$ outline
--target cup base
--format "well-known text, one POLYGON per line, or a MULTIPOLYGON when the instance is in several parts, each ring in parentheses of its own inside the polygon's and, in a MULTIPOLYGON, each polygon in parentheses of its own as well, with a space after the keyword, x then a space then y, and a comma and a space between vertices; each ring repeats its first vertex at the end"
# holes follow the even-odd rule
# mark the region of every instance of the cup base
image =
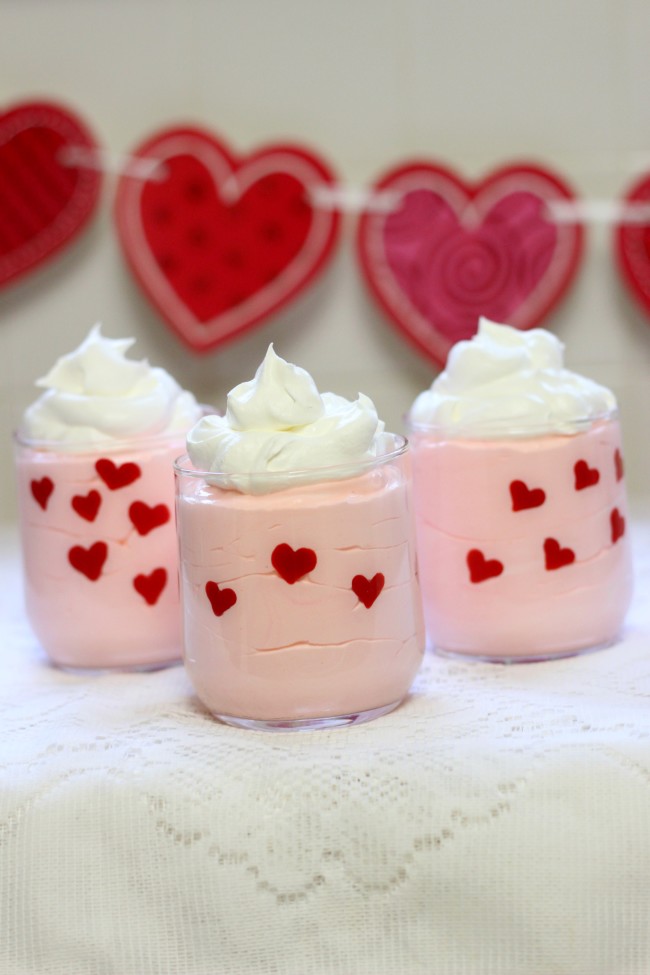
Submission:
POLYGON ((393 711, 401 703, 401 699, 387 705, 358 712, 334 716, 329 715, 320 717, 279 720, 253 719, 211 712, 216 719, 230 726, 252 730, 274 732, 308 731, 350 726, 365 723, 393 711))
POLYGON ((618 641, 616 637, 597 644, 575 648, 569 648, 553 652, 546 653, 542 652, 524 655, 479 654, 468 651, 452 651, 434 645, 430 650, 436 655, 444 658, 461 661, 471 661, 509 665, 516 664, 538 663, 547 661, 558 660, 596 652, 609 648, 618 641))
POLYGON ((76 676, 96 676, 125 673, 148 673, 180 665, 183 661, 179 658, 170 660, 139 664, 124 664, 112 666, 82 666, 63 664, 55 661, 51 661, 52 666, 61 671, 76 676))

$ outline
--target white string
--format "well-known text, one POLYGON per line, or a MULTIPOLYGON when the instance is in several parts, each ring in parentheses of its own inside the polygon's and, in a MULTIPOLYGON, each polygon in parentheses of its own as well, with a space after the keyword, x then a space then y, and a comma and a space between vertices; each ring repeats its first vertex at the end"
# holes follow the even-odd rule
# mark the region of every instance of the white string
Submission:
POLYGON ((70 145, 62 147, 58 155, 58 160, 62 165, 78 168, 83 168, 106 172, 112 172, 138 179, 145 180, 163 181, 168 175, 168 170, 164 162, 158 159, 123 154, 111 153, 104 149, 70 145))

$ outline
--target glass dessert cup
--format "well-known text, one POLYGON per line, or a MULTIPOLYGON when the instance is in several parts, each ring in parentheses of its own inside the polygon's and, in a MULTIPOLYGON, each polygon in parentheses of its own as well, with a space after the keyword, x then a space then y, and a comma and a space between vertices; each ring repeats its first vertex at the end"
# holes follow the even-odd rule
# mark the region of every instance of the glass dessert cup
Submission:
POLYGON ((14 436, 26 608, 28 619, 45 652, 56 666, 75 672, 114 670, 152 670, 181 662, 181 636, 177 543, 175 530, 173 461, 184 448, 185 435, 176 434, 100 444, 74 445, 74 451, 61 449, 61 445, 14 436))
POLYGON ((245 475, 249 493, 224 488, 224 475, 195 470, 186 455, 176 462, 176 495, 184 637, 184 664, 199 698, 213 715, 227 724, 264 730, 315 729, 363 722, 394 709, 407 693, 424 654, 424 633, 417 575, 407 445, 403 437, 395 437, 393 450, 355 467, 245 475))
POLYGON ((446 434, 438 427, 408 423, 412 454, 418 553, 428 642, 437 652, 498 662, 532 661, 567 656, 613 644, 618 635, 631 599, 633 581, 620 431, 616 411, 577 423, 577 432, 566 434, 517 430, 495 424, 488 440, 446 434))

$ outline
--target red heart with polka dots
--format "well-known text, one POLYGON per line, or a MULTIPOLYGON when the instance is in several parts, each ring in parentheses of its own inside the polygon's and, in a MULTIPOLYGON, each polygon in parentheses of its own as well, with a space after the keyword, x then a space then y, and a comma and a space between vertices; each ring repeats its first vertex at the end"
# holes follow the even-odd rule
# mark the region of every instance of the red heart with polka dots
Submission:
POLYGON ((551 206, 565 207, 574 201, 573 191, 556 175, 537 165, 510 165, 497 170, 478 183, 470 184, 446 167, 426 162, 406 162, 385 173, 373 186, 375 194, 359 222, 357 243, 361 267, 371 291, 394 325, 426 356, 443 365, 453 343, 474 336, 480 315, 524 329, 539 323, 561 298, 576 273, 582 249, 582 226, 555 218, 551 206))
POLYGON ((30 271, 68 245, 89 221, 98 203, 101 180, 98 170, 77 165, 74 154, 96 150, 96 140, 77 115, 59 104, 38 101, 18 103, 0 116, 0 219, 3 227, 0 236, 0 286, 10 283, 30 271))
POLYGON ((333 172, 314 152, 292 144, 276 144, 259 149, 248 156, 238 158, 219 137, 198 128, 169 128, 150 137, 133 151, 134 157, 151 164, 148 179, 125 175, 118 184, 115 208, 118 235, 128 263, 148 298, 175 332, 193 351, 206 352, 260 322, 299 295, 325 266, 338 236, 339 214, 332 208, 314 206, 315 195, 334 182, 333 172))

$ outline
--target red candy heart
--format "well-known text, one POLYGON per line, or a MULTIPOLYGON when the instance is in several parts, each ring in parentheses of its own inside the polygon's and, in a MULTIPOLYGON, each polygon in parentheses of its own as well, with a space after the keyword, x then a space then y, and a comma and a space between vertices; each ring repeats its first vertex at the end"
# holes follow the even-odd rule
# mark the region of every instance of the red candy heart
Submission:
POLYGON ((271 145, 239 159, 218 137, 195 127, 161 130, 134 150, 134 156, 161 162, 148 179, 121 178, 117 189, 115 213, 119 238, 129 264, 143 290, 174 331, 193 350, 203 352, 213 348, 258 323, 298 295, 324 267, 338 235, 339 215, 333 208, 314 208, 313 193, 334 183, 334 176, 324 162, 303 148, 287 144, 271 145))
POLYGON ((571 189, 554 174, 538 166, 506 166, 473 186, 446 168, 433 163, 413 162, 399 165, 380 178, 373 189, 387 201, 387 209, 366 210, 359 223, 357 244, 362 269, 372 292, 389 317, 416 347, 437 363, 444 364, 452 344, 475 335, 480 315, 524 329, 540 322, 562 296, 576 272, 582 248, 583 229, 577 224, 553 221, 548 205, 569 203, 575 199, 571 189))
POLYGON ((540 488, 529 489, 523 480, 515 480, 510 483, 510 492, 512 500, 512 509, 514 512, 542 506, 546 498, 544 490, 540 488))
POLYGON ((624 473, 624 465, 621 453, 618 447, 615 452, 614 458, 616 478, 618 482, 623 479, 624 473))
POLYGON ((0 117, 0 214, 2 225, 0 240, 0 286, 10 282, 26 273, 70 243, 88 222, 98 201, 101 178, 98 170, 78 167, 70 155, 66 165, 65 153, 96 150, 96 142, 83 122, 75 115, 60 105, 43 102, 25 102, 16 105, 0 117))
POLYGON ((31 480, 30 486, 33 497, 42 509, 46 510, 49 499, 54 489, 54 482, 46 476, 38 480, 31 480))
POLYGON ((371 607, 383 589, 385 582, 385 576, 381 573, 376 573, 371 580, 362 575, 356 575, 352 581, 352 589, 355 594, 363 605, 367 608, 371 607))
POLYGON ((547 538, 544 542, 545 564, 546 569, 550 571, 559 569, 572 563, 575 561, 575 552, 569 548, 562 548, 557 540, 552 538, 547 538))
POLYGON ((68 553, 68 558, 72 567, 92 581, 96 581, 101 574, 103 566, 108 554, 108 549, 107 544, 101 541, 95 543, 87 549, 81 546, 73 546, 68 553))
POLYGON ((575 490, 582 490, 599 483, 600 477, 599 471, 595 468, 590 468, 585 460, 580 460, 574 465, 575 485, 575 490))
POLYGON ((96 462, 95 467, 98 474, 110 490, 116 490, 129 485, 141 476, 141 469, 137 464, 128 462, 118 466, 110 459, 102 458, 96 462))
POLYGON ((284 581, 293 584, 314 569, 317 563, 316 553, 311 549, 307 548, 293 549, 288 544, 282 543, 273 550, 271 560, 273 566, 284 581))
POLYGON ((133 580, 133 585, 138 594, 142 596, 148 605, 155 605, 165 587, 167 580, 167 572, 164 568, 160 567, 147 574, 139 574, 133 580))
POLYGON ((472 583, 480 583, 489 579, 500 575, 504 571, 504 566, 502 562, 496 559, 487 559, 481 550, 473 549, 468 552, 466 559, 470 575, 470 579, 472 583))
POLYGON ((139 501, 134 501, 129 508, 129 516, 134 526, 139 534, 144 536, 154 529, 168 522, 170 518, 170 510, 166 505, 160 504, 150 507, 146 503, 139 501))
POLYGON ((101 505, 101 496, 97 490, 92 490, 86 495, 74 495, 71 501, 71 506, 79 516, 90 522, 94 521, 101 505))
POLYGON ((218 584, 210 580, 206 583, 205 590, 211 605, 214 615, 220 617, 237 602, 237 596, 234 590, 230 588, 220 589, 218 584))
POLYGON ((625 519, 621 514, 617 508, 614 508, 611 513, 610 517, 611 535, 612 544, 614 544, 625 534, 625 519))

